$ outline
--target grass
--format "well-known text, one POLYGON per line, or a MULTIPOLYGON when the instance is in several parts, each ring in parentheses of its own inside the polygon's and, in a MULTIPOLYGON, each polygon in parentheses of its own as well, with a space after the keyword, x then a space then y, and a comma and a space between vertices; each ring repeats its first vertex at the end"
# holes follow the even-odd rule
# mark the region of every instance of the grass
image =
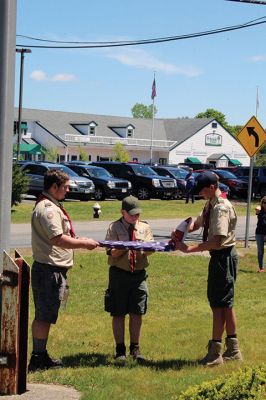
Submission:
MULTIPOLYGON (((197 216, 201 211, 205 202, 204 200, 199 200, 194 203, 184 204, 184 200, 164 200, 166 201, 158 200, 151 200, 149 201, 140 201, 142 213, 146 220, 153 219, 169 219, 175 217, 182 218, 190 215, 197 216)), ((84 202, 72 201, 67 201, 63 204, 65 208, 70 215, 73 221, 88 221, 93 219, 92 207, 95 201, 84 202)), ((29 202, 24 202, 12 208, 11 217, 12 223, 30 223, 31 215, 34 205, 34 201, 29 202)), ((101 220, 115 220, 119 214, 121 206, 121 201, 107 201, 101 202, 102 212, 100 216, 101 220)), ((240 201, 233 201, 239 216, 246 214, 246 202, 240 201)), ((251 204, 254 210, 257 202, 251 204)))
MULTIPOLYGON (((76 252, 75 266, 69 273, 69 280, 71 291, 66 310, 60 312, 58 324, 52 327, 48 345, 49 352, 55 357, 62 357, 66 368, 54 371, 38 372, 29 375, 29 382, 54 383, 71 385, 81 392, 83 400, 101 400, 113 398, 126 400, 151 399, 178 399, 180 393, 190 386, 222 376, 243 367, 258 365, 266 361, 266 348, 263 344, 265 329, 265 291, 266 275, 256 273, 256 248, 247 249, 239 248, 241 256, 236 291, 236 309, 238 320, 238 335, 244 358, 244 363, 228 363, 220 367, 210 369, 199 366, 196 361, 205 355, 207 343, 211 334, 211 314, 206 297, 206 285, 208 256, 183 256, 178 253, 153 254, 150 259, 149 276, 148 281, 150 293, 148 312, 143 321, 141 347, 148 361, 143 367, 128 359, 125 366, 118 366, 113 359, 114 345, 111 327, 111 318, 103 310, 103 295, 107 285, 108 271, 105 253, 101 251, 87 252, 82 251, 76 252)), ((31 300, 31 320, 33 310, 31 300)))

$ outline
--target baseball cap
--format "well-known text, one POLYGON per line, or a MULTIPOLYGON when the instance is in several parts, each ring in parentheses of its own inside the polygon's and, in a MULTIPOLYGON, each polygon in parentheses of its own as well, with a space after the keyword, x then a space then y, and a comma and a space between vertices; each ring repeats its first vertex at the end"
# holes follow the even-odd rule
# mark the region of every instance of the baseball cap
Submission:
POLYGON ((125 197, 122 201, 122 210, 125 210, 129 215, 133 215, 140 214, 142 211, 140 207, 138 199, 135 197, 130 195, 130 196, 125 197))
POLYGON ((218 179, 217 175, 213 172, 209 171, 208 171, 201 173, 196 179, 195 193, 199 193, 203 188, 208 187, 213 184, 214 185, 218 183, 218 179))

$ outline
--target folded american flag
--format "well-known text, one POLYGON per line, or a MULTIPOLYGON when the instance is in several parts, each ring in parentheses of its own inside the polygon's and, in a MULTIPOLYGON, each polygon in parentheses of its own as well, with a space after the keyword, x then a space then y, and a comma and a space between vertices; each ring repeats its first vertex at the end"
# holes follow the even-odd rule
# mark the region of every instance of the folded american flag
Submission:
POLYGON ((102 247, 119 249, 124 250, 137 250, 135 251, 141 250, 145 251, 162 252, 172 251, 175 249, 167 242, 163 242, 155 241, 151 242, 129 241, 113 241, 105 240, 103 241, 99 241, 100 246, 102 247))

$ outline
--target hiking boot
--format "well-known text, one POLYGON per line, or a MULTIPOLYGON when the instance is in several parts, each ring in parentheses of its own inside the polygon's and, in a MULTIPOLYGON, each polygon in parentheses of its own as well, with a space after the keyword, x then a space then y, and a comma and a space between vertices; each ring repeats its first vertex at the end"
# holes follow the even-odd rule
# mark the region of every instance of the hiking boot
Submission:
POLYGON ((63 366, 62 360, 58 359, 53 359, 49 356, 47 351, 40 353, 32 353, 28 368, 28 372, 33 372, 38 370, 57 369, 62 368, 63 366))
POLYGON ((225 341, 226 346, 226 350, 223 354, 222 356, 224 361, 233 361, 235 360, 242 361, 242 357, 241 353, 239 349, 238 343, 238 339, 236 338, 226 338, 225 341))
POLYGON ((141 354, 139 346, 135 346, 134 348, 130 350, 130 354, 134 360, 136 360, 140 362, 143 361, 145 361, 145 357, 141 354))
POLYGON ((223 344, 219 342, 215 342, 211 340, 210 340, 208 344, 208 352, 206 355, 199 363, 204 366, 210 366, 210 367, 219 365, 223 364, 223 359, 221 355, 222 345, 223 344))

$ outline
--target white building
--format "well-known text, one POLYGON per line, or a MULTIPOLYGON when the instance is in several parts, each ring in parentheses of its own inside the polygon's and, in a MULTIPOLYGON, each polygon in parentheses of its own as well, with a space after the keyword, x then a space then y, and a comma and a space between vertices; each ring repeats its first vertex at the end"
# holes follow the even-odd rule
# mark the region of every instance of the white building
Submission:
MULTIPOLYGON (((149 162, 151 158, 153 163, 163 163, 176 164, 188 161, 206 163, 212 162, 218 167, 233 164, 249 165, 250 158, 238 141, 214 119, 210 118, 193 119, 187 118, 165 119, 155 119, 152 133, 152 120, 100 115, 29 109, 22 109, 22 130, 21 153, 26 159, 43 159, 42 148, 57 150, 59 161, 78 160, 81 149, 86 152, 90 161, 101 160, 110 160, 114 156, 113 147, 117 142, 124 144, 126 150, 129 154, 131 161, 149 162)), ((14 145, 17 138, 14 134, 14 145)), ((17 121, 17 109, 16 111, 15 121, 17 121)))

